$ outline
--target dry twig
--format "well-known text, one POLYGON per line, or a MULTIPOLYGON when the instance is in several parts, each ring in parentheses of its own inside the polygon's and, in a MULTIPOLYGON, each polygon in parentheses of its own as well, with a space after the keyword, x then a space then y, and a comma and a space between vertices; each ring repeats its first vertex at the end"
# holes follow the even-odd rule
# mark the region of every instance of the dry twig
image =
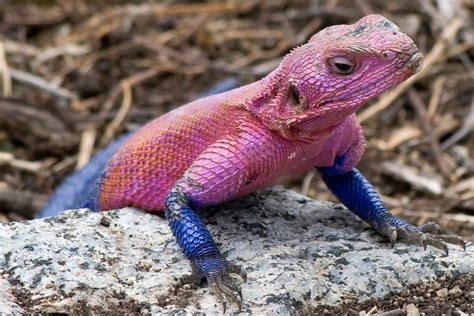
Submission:
POLYGON ((474 96, 471 102, 471 107, 470 112, 466 118, 462 127, 454 134, 449 138, 446 140, 441 144, 441 150, 443 151, 447 149, 468 135, 473 131, 474 131, 474 96))
POLYGON ((72 100, 78 97, 75 93, 67 89, 60 87, 55 84, 40 77, 24 71, 16 69, 10 69, 11 75, 12 78, 17 81, 26 84, 44 91, 51 94, 68 100, 72 100))
POLYGON ((71 43, 72 42, 79 42, 93 38, 97 39, 110 32, 110 31, 119 27, 123 16, 127 16, 130 20, 145 16, 153 16, 157 18, 168 15, 191 15, 214 14, 244 12, 250 10, 253 5, 253 2, 244 2, 236 3, 226 2, 222 3, 217 2, 213 3, 172 4, 150 4, 128 5, 112 7, 91 17, 76 30, 59 40, 61 42, 71 43))
POLYGON ((0 72, 2 75, 2 93, 4 97, 10 97, 12 94, 12 90, 11 75, 9 67, 6 59, 4 42, 2 38, 0 38, 0 72))
MULTIPOLYGON (((157 68, 152 68, 136 74, 122 80, 121 81, 118 86, 121 88, 123 95, 121 106, 119 110, 113 120, 107 126, 103 136, 100 141, 100 144, 103 145, 107 144, 111 139, 118 128, 125 118, 131 106, 132 102, 132 87, 154 77, 160 73, 161 69, 157 68)), ((111 101, 112 105, 115 102, 111 101)))
POLYGON ((44 168, 45 164, 45 162, 28 161, 24 160, 16 159, 13 155, 13 154, 5 152, 0 152, 0 166, 5 165, 7 165, 20 170, 29 172, 36 173, 40 171, 44 168))
POLYGON ((444 83, 446 79, 444 76, 440 76, 442 77, 437 78, 434 83, 433 86, 433 91, 429 102, 427 114, 428 118, 431 119, 433 118, 436 112, 439 105, 442 93, 444 83))
POLYGON ((80 169, 86 165, 89 161, 91 157, 93 152, 94 144, 96 137, 96 130, 93 128, 89 128, 82 132, 79 150, 79 151, 77 159, 76 168, 76 170, 80 169))
POLYGON ((443 188, 442 179, 440 179, 434 175, 430 175, 429 177, 421 175, 419 171, 414 168, 407 166, 397 162, 386 161, 382 163, 382 171, 386 174, 394 178, 410 184, 415 188, 423 191, 430 194, 439 195, 443 193, 443 188))
MULTIPOLYGON (((13 189, 6 187, 0 187, 0 210, 8 210, 10 214, 14 213, 26 218, 32 218, 37 211, 43 206, 47 199, 47 195, 37 194, 32 192, 20 190, 13 189)), ((24 218, 20 218, 19 220, 24 220, 24 218)))
POLYGON ((429 143, 431 152, 439 170, 440 170, 444 177, 450 179, 453 173, 448 169, 447 165, 443 162, 441 150, 439 144, 428 117, 423 101, 419 95, 415 90, 411 89, 408 92, 409 99, 411 104, 414 108, 418 118, 421 122, 421 126, 424 131, 425 136, 428 138, 429 143))

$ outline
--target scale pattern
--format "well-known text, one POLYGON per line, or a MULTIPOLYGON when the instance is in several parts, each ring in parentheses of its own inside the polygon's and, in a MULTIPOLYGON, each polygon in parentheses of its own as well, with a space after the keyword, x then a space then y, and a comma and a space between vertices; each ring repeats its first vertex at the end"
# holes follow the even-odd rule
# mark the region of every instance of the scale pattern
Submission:
POLYGON ((204 149, 214 142, 225 129, 235 128, 235 121, 225 107, 217 103, 207 103, 204 108, 201 102, 194 102, 185 107, 180 108, 156 119, 145 126, 128 139, 110 160, 108 164, 100 185, 99 201, 101 210, 120 208, 126 206, 133 206, 150 211, 163 211, 165 197, 177 180, 181 177, 192 162, 204 149))

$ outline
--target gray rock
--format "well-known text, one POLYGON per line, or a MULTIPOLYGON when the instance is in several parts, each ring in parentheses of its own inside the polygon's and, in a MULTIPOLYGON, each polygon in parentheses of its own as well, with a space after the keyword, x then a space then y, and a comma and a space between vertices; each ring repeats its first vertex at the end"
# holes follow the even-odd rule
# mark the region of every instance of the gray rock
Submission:
MULTIPOLYGON (((274 188, 224 205, 203 212, 208 226, 226 258, 243 266, 248 275, 247 281, 242 283, 243 311, 251 313, 288 314, 301 313, 321 305, 332 305, 381 297, 402 290, 410 284, 457 277, 474 273, 474 249, 470 243, 466 252, 450 245, 450 257, 443 257, 441 252, 431 249, 424 251, 420 247, 398 244, 394 249, 367 225, 341 206, 313 201, 296 193, 278 188, 274 188)), ((17 223, 0 224, 0 310, 9 314, 28 312, 64 312, 93 311, 97 313, 130 312, 152 313, 185 311, 193 312, 222 313, 222 306, 205 285, 196 289, 186 285, 176 290, 175 286, 181 277, 190 273, 190 265, 177 246, 164 218, 129 209, 92 214, 86 210, 69 211, 56 217, 17 223)), ((232 304, 227 311, 236 310, 232 304)))

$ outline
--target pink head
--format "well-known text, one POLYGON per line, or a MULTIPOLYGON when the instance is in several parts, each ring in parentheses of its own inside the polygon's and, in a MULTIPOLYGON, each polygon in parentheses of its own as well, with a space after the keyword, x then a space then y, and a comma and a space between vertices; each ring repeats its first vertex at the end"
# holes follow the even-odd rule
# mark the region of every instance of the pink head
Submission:
POLYGON ((400 31, 396 25, 380 15, 369 15, 350 25, 339 25, 326 28, 313 36, 306 44, 295 49, 285 57, 277 69, 262 81, 272 86, 272 91, 265 91, 265 101, 254 109, 261 118, 276 129, 297 131, 301 134, 309 134, 338 125, 358 109, 368 100, 415 74, 421 67, 423 56, 409 37, 400 31))

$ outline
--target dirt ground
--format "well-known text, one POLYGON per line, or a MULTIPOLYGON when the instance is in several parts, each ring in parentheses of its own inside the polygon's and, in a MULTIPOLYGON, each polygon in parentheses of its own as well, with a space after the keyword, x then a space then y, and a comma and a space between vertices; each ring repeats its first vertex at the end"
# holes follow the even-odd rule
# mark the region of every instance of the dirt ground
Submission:
MULTIPOLYGON (((376 187, 393 213, 417 224, 436 220, 445 232, 459 234, 471 242, 474 238, 474 0, 415 0, 389 1, 363 0, 189 1, 109 1, 87 0, 70 1, 50 0, 38 1, 2 0, 0 8, 0 221, 22 220, 33 217, 56 187, 69 174, 86 163, 92 155, 125 131, 135 129, 151 119, 195 98, 201 92, 229 77, 243 84, 257 80, 271 71, 291 48, 301 44, 320 29, 330 25, 353 22, 366 14, 377 13, 388 17, 413 38, 425 56, 424 70, 413 80, 369 103, 359 113, 367 141, 367 150, 358 168, 376 187)), ((286 184, 290 188, 317 199, 335 201, 313 171, 286 184)), ((473 301, 472 284, 465 297, 473 301)), ((347 310, 366 310, 361 305, 347 310)))

